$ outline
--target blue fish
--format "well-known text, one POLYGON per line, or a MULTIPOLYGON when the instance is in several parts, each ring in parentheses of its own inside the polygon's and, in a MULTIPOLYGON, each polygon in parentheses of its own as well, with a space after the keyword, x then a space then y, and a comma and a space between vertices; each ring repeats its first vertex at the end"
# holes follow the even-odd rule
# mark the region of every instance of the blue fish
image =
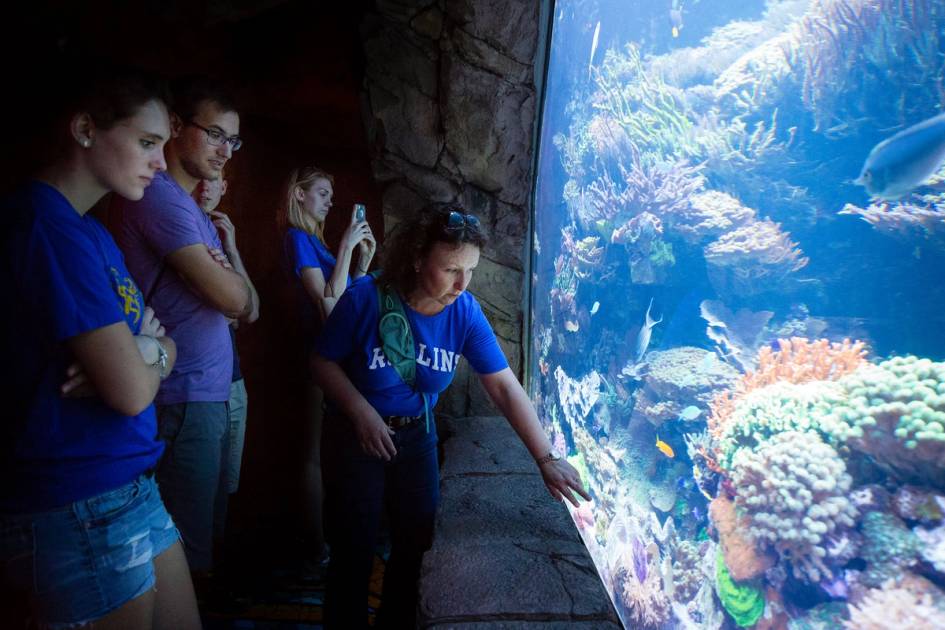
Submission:
POLYGON ((945 114, 940 114, 912 126, 879 143, 872 149, 863 166, 860 175, 853 183, 863 186, 871 196, 887 200, 899 199, 921 185, 939 170, 945 160, 945 114))

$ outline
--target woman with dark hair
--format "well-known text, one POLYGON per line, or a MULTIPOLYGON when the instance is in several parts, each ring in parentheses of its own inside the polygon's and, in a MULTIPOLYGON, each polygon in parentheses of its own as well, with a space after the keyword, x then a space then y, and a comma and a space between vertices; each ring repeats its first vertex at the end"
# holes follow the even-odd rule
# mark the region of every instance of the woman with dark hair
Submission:
POLYGON ((588 500, 577 471, 554 451, 539 422, 533 406, 512 372, 476 299, 466 291, 486 239, 478 219, 458 206, 433 206, 403 224, 391 241, 381 277, 355 282, 336 305, 317 344, 312 368, 331 405, 324 424, 323 446, 329 539, 333 547, 326 596, 326 625, 337 629, 365 627, 367 586, 382 512, 386 507, 391 531, 391 550, 385 573, 378 624, 390 628, 414 628, 418 578, 421 556, 430 546, 439 491, 435 424, 430 421, 429 410, 451 381, 460 355, 467 359, 491 397, 535 459, 551 495, 578 504, 574 492, 588 500), (384 353, 378 320, 389 311, 390 295, 399 298, 414 341, 410 356, 415 357, 415 383, 409 386, 384 353))
POLYGON ((57 115, 55 152, 35 178, 2 202, 4 229, 0 274, 15 296, 4 310, 2 332, 4 356, 16 359, 17 367, 3 381, 8 414, 0 432, 0 583, 6 603, 16 596, 29 603, 34 622, 41 627, 69 627, 92 624, 97 628, 198 628, 200 624, 195 598, 177 528, 165 509, 152 474, 163 449, 158 439, 153 400, 162 378, 173 368, 177 349, 141 296, 112 237, 88 211, 109 190, 129 199, 140 199, 156 172, 166 169, 162 147, 171 134, 163 82, 133 71, 82 69, 81 83, 57 96, 68 107, 57 115))
MULTIPOLYGON (((286 207, 283 220, 286 225, 285 251, 293 276, 298 279, 297 291, 302 327, 302 338, 299 345, 305 352, 304 363, 324 322, 354 277, 358 278, 366 274, 376 251, 376 241, 363 214, 359 216, 357 207, 352 209, 350 221, 341 238, 336 255, 332 254, 324 240, 324 224, 332 205, 334 178, 316 166, 305 166, 291 170, 286 187, 286 207), (358 251, 356 270, 353 274, 349 272, 356 247, 358 251)), ((303 437, 304 461, 302 483, 303 526, 305 539, 304 564, 315 568, 323 565, 329 559, 323 528, 323 486, 320 456, 324 397, 320 388, 311 383, 305 394, 305 424, 303 437)))

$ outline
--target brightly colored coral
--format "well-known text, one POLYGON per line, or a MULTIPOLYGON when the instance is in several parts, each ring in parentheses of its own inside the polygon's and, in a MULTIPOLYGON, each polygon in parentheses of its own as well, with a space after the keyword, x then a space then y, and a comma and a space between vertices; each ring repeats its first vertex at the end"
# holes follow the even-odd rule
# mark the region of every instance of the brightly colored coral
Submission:
POLYGON ((709 516, 718 533, 719 542, 726 565, 733 579, 740 581, 755 579, 761 576, 776 563, 777 558, 758 549, 756 542, 748 534, 748 529, 745 518, 739 518, 734 503, 726 497, 720 496, 712 501, 709 508, 709 516))
POLYGON ((755 582, 739 583, 733 580, 726 566, 722 552, 718 550, 716 557, 716 591, 723 606, 739 627, 751 627, 763 616, 765 606, 764 590, 755 582))
MULTIPOLYGON (((866 363, 866 345, 860 341, 852 342, 848 340, 838 343, 823 339, 812 342, 802 338, 778 339, 779 349, 775 351, 766 346, 759 350, 755 363, 757 367, 742 376, 731 392, 722 392, 713 398, 710 404, 709 429, 717 439, 723 439, 727 433, 731 433, 732 415, 738 403, 755 390, 777 383, 801 384, 813 381, 833 381, 853 372, 866 363)), ((770 401, 794 416, 790 418, 791 426, 800 427, 802 422, 808 422, 803 416, 808 416, 806 407, 813 404, 819 395, 825 395, 828 402, 832 402, 840 393, 827 386, 806 388, 791 388, 780 398, 776 395, 763 395, 758 402, 759 406, 765 406, 763 401, 770 401), (801 400, 806 409, 798 409, 797 405, 801 400), (797 402, 792 398, 798 396, 797 402)), ((717 307, 708 312, 703 302, 703 317, 707 319, 707 312, 713 313, 717 307)), ((763 408, 763 414, 771 411, 763 408)))
POLYGON ((823 442, 818 435, 808 432, 787 431, 775 435, 754 450, 742 449, 735 454, 730 473, 736 490, 735 505, 747 518, 751 535, 760 543, 771 546, 783 559, 791 562, 795 577, 815 583, 832 576, 828 546, 830 538, 855 525, 857 513, 848 496, 852 480, 843 461, 834 448, 823 442))

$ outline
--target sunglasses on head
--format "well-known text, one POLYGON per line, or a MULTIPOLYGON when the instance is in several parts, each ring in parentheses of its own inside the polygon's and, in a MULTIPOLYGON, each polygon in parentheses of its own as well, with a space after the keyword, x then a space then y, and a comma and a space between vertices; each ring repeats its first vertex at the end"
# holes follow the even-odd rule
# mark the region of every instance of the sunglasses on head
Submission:
POLYGON ((449 231, 456 231, 467 228, 476 229, 480 228, 480 221, 475 215, 469 214, 464 214, 456 210, 452 210, 447 214, 445 222, 445 229, 449 231))

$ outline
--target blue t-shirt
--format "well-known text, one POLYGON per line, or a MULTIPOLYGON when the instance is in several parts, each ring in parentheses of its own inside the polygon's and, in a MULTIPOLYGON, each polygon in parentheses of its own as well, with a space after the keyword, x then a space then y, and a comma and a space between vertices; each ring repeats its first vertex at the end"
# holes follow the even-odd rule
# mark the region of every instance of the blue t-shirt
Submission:
MULTIPOLYGON (((302 270, 309 267, 320 269, 327 284, 334 271, 337 261, 324 244, 315 234, 311 235, 295 227, 291 227, 286 231, 285 242, 286 262, 296 277, 301 279, 302 270)), ((303 344, 307 352, 321 329, 321 316, 300 281, 296 285, 296 297, 299 307, 299 313, 303 329, 303 344)), ((346 280, 346 287, 352 283, 349 276, 346 280)))
POLYGON ((496 338, 478 303, 467 291, 436 315, 429 316, 420 314, 404 303, 404 311, 412 327, 416 356, 416 392, 402 380, 383 354, 378 333, 379 306, 374 278, 369 275, 355 281, 336 304, 316 345, 316 351, 325 358, 339 363, 355 386, 381 415, 421 415, 424 411, 423 398, 418 392, 428 393, 431 406, 452 381, 460 356, 465 357, 477 374, 492 374, 508 367, 507 361, 498 345, 496 338))
POLYGON ((145 305, 112 237, 94 217, 79 215, 64 196, 48 185, 35 181, 1 202, 5 226, 0 272, 6 286, 12 286, 15 298, 5 310, 3 326, 4 354, 15 366, 5 379, 5 405, 9 403, 0 434, 0 512, 17 513, 47 510, 121 486, 156 464, 163 447, 157 436, 155 412, 152 404, 136 417, 125 416, 107 406, 99 397, 63 398, 59 392, 67 367, 75 360, 65 342, 72 337, 125 320, 132 332, 138 333, 145 305))

